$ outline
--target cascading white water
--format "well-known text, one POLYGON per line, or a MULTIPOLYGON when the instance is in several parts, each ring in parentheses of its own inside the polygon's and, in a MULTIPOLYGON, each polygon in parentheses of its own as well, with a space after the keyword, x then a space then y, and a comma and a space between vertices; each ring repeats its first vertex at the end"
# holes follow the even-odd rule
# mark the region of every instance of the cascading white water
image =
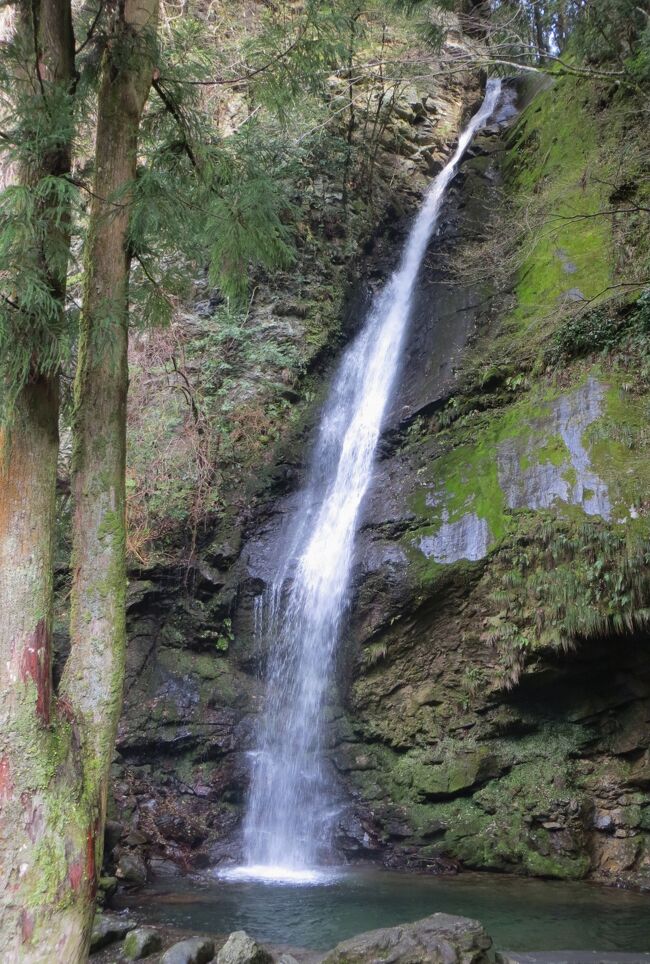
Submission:
POLYGON ((335 808, 322 763, 321 750, 326 692, 332 681, 333 660, 348 589, 358 512, 370 481, 383 418, 395 381, 416 278, 438 218, 445 193, 473 136, 493 112, 499 96, 500 81, 489 81, 484 102, 461 136, 453 157, 432 183, 410 231, 399 267, 374 301, 363 328, 345 354, 330 391, 313 454, 310 473, 274 583, 263 600, 263 612, 255 617, 261 625, 268 653, 266 706, 258 727, 248 807, 244 824, 246 866, 239 871, 248 875, 271 878, 308 879, 310 870, 328 861, 335 808))

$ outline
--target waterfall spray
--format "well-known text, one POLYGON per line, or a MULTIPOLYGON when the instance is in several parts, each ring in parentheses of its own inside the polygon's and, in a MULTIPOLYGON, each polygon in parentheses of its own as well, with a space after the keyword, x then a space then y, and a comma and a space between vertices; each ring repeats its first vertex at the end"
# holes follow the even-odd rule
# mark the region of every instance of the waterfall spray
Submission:
POLYGON ((308 879, 311 871, 330 860, 335 807, 322 758, 325 700, 332 681, 334 657, 349 587, 355 533, 361 504, 371 479, 375 454, 385 412, 395 383, 417 275, 439 218, 444 195, 474 134, 490 118, 499 97, 500 81, 490 80, 482 106, 462 134, 453 157, 432 182, 410 230, 398 268, 375 299, 362 329, 343 357, 322 416, 309 473, 276 576, 255 615, 268 652, 266 705, 259 724, 244 831, 246 865, 240 873, 274 879, 308 879))

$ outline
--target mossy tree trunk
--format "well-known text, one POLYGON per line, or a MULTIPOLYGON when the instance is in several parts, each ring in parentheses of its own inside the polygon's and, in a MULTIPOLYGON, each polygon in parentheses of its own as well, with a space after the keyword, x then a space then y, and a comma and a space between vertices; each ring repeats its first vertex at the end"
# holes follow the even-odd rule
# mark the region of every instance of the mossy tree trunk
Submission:
POLYGON ((75 394, 72 488, 74 502, 71 613, 71 650, 61 683, 61 696, 71 708, 82 735, 84 751, 84 795, 89 812, 88 832, 93 838, 93 867, 101 866, 108 779, 121 703, 125 652, 125 474, 128 324, 129 226, 141 118, 152 80, 158 0, 127 0, 113 9, 103 58, 98 99, 93 193, 85 256, 85 280, 75 394))
MULTIPOLYGON (((27 383, 19 390, 9 424, 0 432, 0 846, 0 961, 80 960, 78 896, 87 875, 88 857, 86 842, 73 818, 80 784, 75 758, 75 733, 66 707, 53 697, 51 681, 52 583, 56 472, 58 451, 58 382, 56 371, 42 365, 36 344, 30 353, 27 383)), ((65 176, 70 168, 71 111, 74 80, 74 41, 69 0, 25 0, 14 7, 14 43, 21 56, 13 95, 35 105, 29 116, 42 150, 21 150, 3 180, 35 189, 46 178, 65 176), (57 126, 46 127, 56 110, 57 126)), ((64 310, 69 228, 65 205, 44 193, 36 203, 40 231, 33 233, 33 248, 25 249, 24 258, 39 274, 56 313, 64 310)), ((20 325, 28 343, 43 321, 20 307, 20 325)))
MULTIPOLYGON (((10 438, 0 438, 6 455, 0 486, 0 653, 4 670, 0 678, 0 960, 10 962, 63 961, 76 964, 87 959, 98 871, 101 864, 108 776, 121 700, 125 634, 125 452, 130 194, 136 171, 138 130, 151 79, 157 0, 129 0, 106 9, 110 27, 102 63, 98 107, 95 179, 86 253, 86 278, 75 401, 73 573, 71 651, 57 695, 51 691, 52 567, 58 433, 58 380, 35 371, 16 401, 10 438)), ((54 80, 72 89, 74 82, 74 45, 69 0, 28 0, 17 6, 17 28, 34 41, 24 69, 34 91, 54 80)), ((17 170, 16 175, 25 183, 70 169, 69 142, 42 159, 37 170, 17 170)), ((48 280, 63 310, 66 266, 48 280)), ((59 206, 51 230, 68 231, 59 206)))

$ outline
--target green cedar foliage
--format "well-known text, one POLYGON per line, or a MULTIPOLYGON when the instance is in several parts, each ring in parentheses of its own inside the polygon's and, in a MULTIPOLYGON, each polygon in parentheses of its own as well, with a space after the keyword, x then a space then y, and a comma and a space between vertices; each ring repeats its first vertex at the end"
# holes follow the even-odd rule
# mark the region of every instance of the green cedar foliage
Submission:
POLYGON ((24 68, 35 60, 34 48, 19 34, 3 43, 0 64, 0 178, 3 183, 0 202, 0 422, 9 422, 17 396, 29 379, 56 374, 70 351, 70 330, 67 316, 61 309, 61 280, 67 272, 69 224, 71 211, 77 202, 77 190, 67 175, 55 176, 44 171, 42 162, 66 151, 73 121, 73 92, 24 68))
MULTIPOLYGON (((284 125, 299 101, 324 100, 328 75, 346 61, 349 25, 362 6, 354 0, 329 5, 312 0, 296 13, 287 4, 270 8, 260 28, 251 35, 234 63, 226 64, 219 51, 217 36, 206 29, 206 21, 188 16, 177 18, 147 43, 157 43, 158 73, 141 128, 141 155, 130 234, 134 318, 140 323, 161 323, 189 288, 189 280, 207 265, 210 278, 227 296, 244 303, 251 269, 286 267, 292 260, 292 220, 296 209, 291 195, 298 177, 297 164, 310 145, 294 143, 295 153, 288 149, 284 125), (227 138, 221 134, 207 93, 212 85, 244 93, 250 108, 250 117, 227 138)), ((68 142, 74 125, 75 177, 38 177, 5 188, 0 195, 0 374, 4 415, 26 380, 38 374, 55 374, 65 367, 73 353, 81 276, 73 260, 68 311, 63 313, 50 280, 69 262, 68 233, 75 255, 82 248, 90 188, 95 94, 99 62, 110 31, 110 15, 99 3, 83 4, 76 16, 78 80, 74 91, 64 91, 42 82, 31 85, 21 67, 34 54, 7 42, 0 52, 0 86, 6 93, 0 104, 0 162, 5 170, 18 161, 23 168, 38 165, 38 158, 68 142), (59 210, 63 231, 51 231, 59 210)), ((124 48, 123 57, 140 56, 141 50, 124 48)))
POLYGON ((251 269, 259 267, 269 270, 287 267, 293 258, 291 225, 297 212, 291 194, 300 176, 299 165, 310 143, 287 142, 286 127, 294 123, 298 103, 305 114, 327 98, 327 78, 347 60, 350 25, 363 6, 354 0, 329 5, 311 0, 298 13, 283 5, 273 6, 263 18, 260 28, 244 43, 234 64, 224 65, 215 60, 214 38, 208 36, 203 22, 184 17, 167 33, 161 55, 160 74, 142 127, 145 163, 139 172, 131 240, 136 259, 134 277, 139 283, 136 295, 144 316, 170 313, 172 303, 164 294, 179 295, 190 265, 199 268, 207 262, 211 282, 236 302, 245 302, 251 269), (245 93, 250 114, 230 136, 222 137, 205 106, 205 91, 213 86, 245 93), (175 266, 168 257, 173 250, 177 254, 175 266))
POLYGON ((650 4, 645 0, 592 0, 580 9, 575 18, 574 39, 576 50, 587 62, 598 64, 611 64, 622 65, 639 82, 650 81, 650 4))

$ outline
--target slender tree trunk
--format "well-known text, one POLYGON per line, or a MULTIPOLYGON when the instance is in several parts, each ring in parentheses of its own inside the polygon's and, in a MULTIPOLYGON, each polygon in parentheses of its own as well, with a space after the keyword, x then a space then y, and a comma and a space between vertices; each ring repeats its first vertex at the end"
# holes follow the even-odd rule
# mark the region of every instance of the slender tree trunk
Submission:
POLYGON ((94 868, 101 865, 108 779, 122 697, 125 645, 125 473, 128 323, 129 223, 141 116, 151 85, 158 0, 128 0, 112 14, 110 33, 103 58, 98 99, 94 187, 85 259, 85 280, 75 397, 72 489, 74 498, 71 615, 71 650, 61 684, 61 692, 82 729, 85 755, 84 792, 93 809, 88 831, 92 838, 94 868))
MULTIPOLYGON (((81 788, 76 757, 77 734, 65 706, 53 698, 51 682, 52 582, 56 474, 58 447, 58 384, 56 376, 44 374, 35 351, 30 378, 17 397, 11 424, 0 433, 0 796, 0 959, 4 962, 81 961, 79 898, 90 872, 86 841, 77 819, 81 788)), ((16 79, 16 97, 37 95, 39 123, 47 123, 54 100, 61 107, 74 84, 74 43, 69 0, 26 0, 14 6, 15 40, 26 56, 16 79)), ((25 258, 37 265, 54 301, 64 308, 66 266, 63 254, 69 242, 67 219, 59 204, 42 201, 39 214, 45 227, 41 248, 25 251, 25 258), (62 254, 52 260, 50 241, 62 254)), ((10 177, 28 187, 36 185, 42 177, 65 175, 70 168, 70 115, 54 133, 44 156, 16 162, 10 177)), ((35 321, 27 313, 21 323, 27 327, 35 321)))
POLYGON ((545 60, 548 53, 544 32, 541 4, 538 0, 534 0, 533 5, 533 19, 535 35, 535 41, 538 52, 538 60, 541 64, 545 60))
POLYGON ((348 201, 349 177, 353 154, 353 146, 354 132, 356 125, 356 116, 354 98, 354 58, 357 23, 361 11, 357 8, 350 12, 349 23, 349 35, 347 69, 348 77, 348 119, 346 135, 346 154, 343 174, 342 195, 342 204, 344 212, 347 211, 348 201))
POLYGON ((556 7, 556 40, 560 52, 564 51, 566 43, 566 17, 564 0, 557 0, 556 7))

